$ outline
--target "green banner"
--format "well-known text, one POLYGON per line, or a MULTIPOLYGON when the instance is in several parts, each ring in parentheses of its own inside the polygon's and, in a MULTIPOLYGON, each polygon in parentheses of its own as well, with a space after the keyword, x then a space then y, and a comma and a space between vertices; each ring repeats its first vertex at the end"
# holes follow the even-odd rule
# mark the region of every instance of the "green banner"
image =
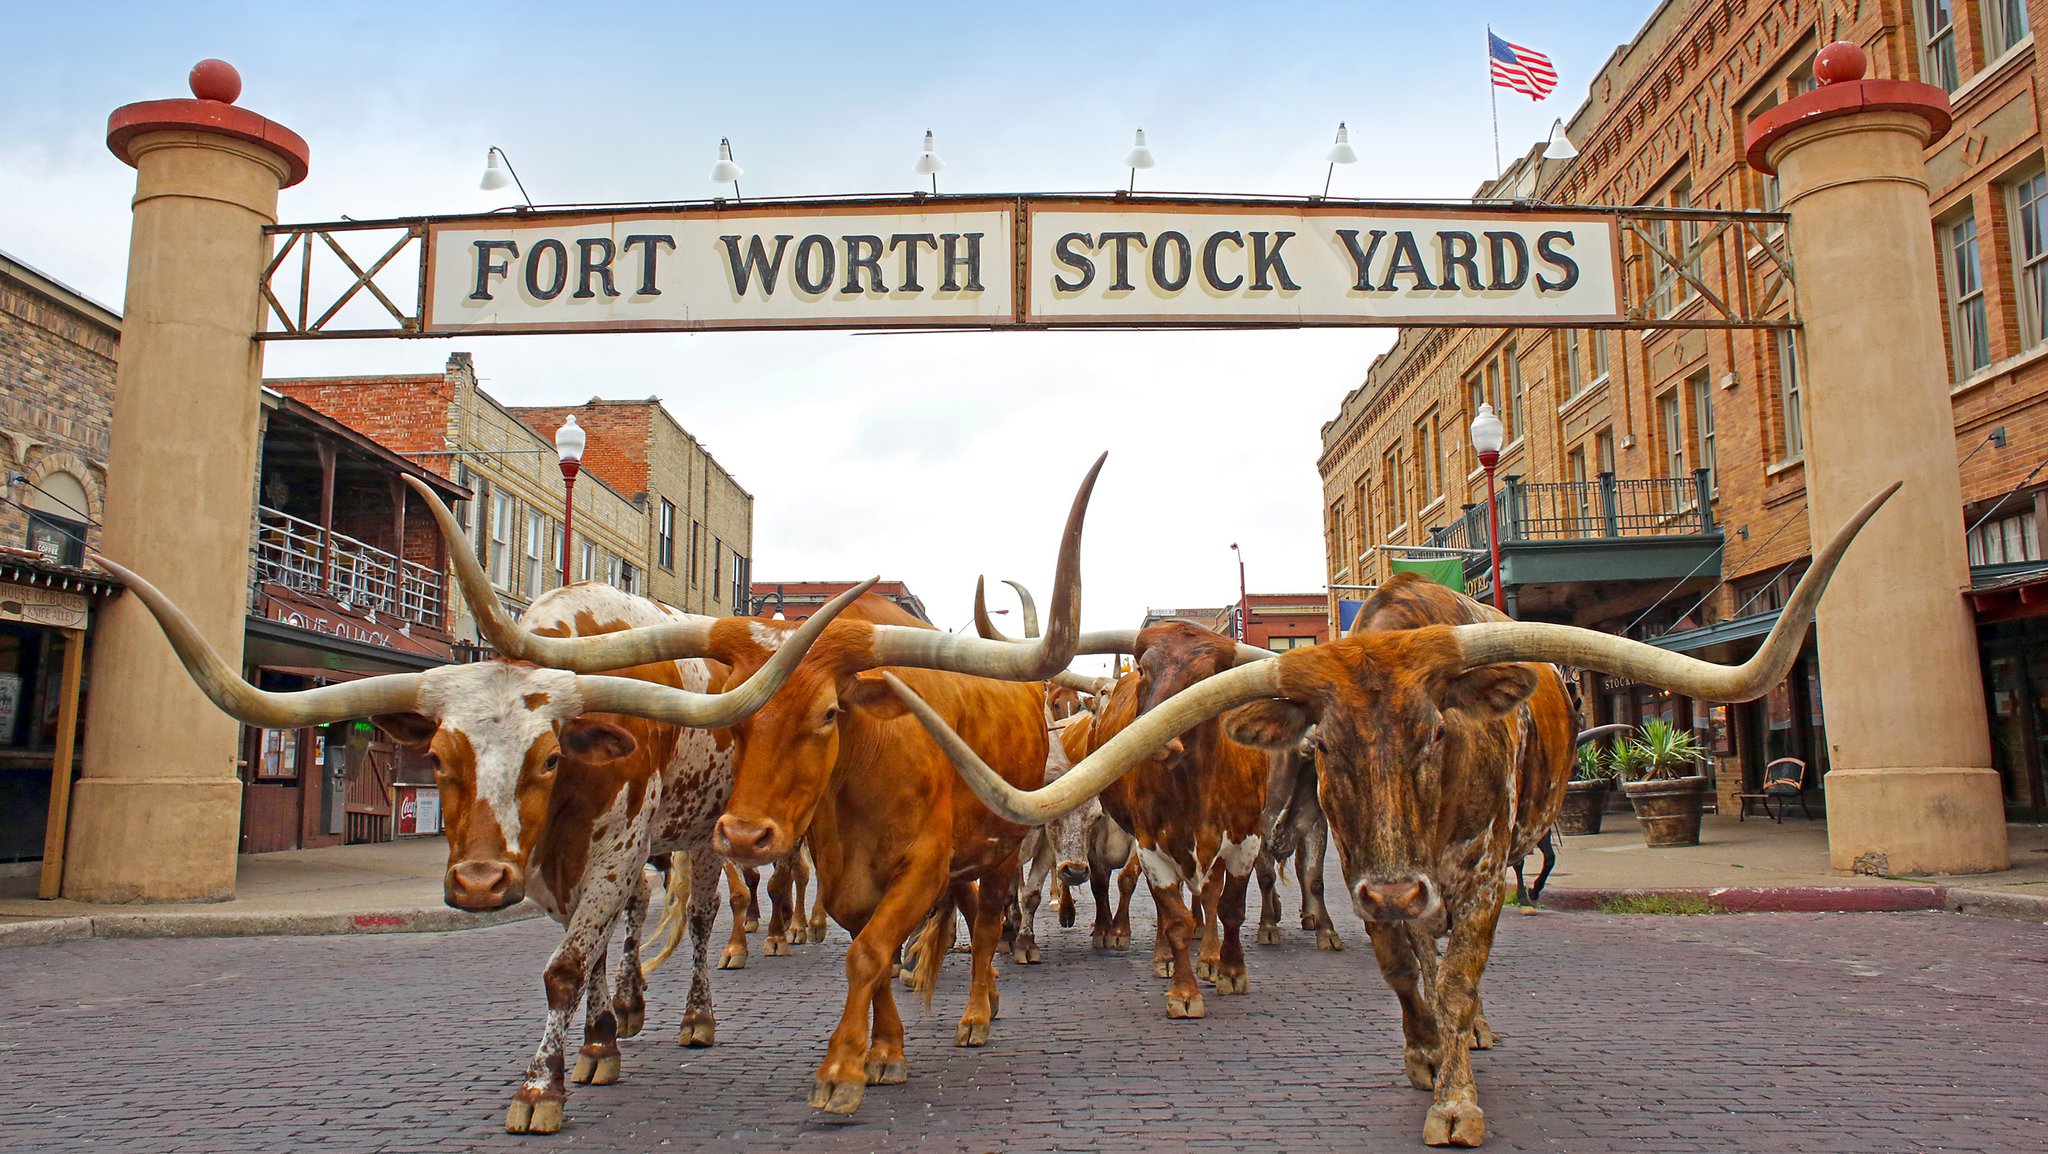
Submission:
POLYGON ((1394 559, 1390 561, 1390 569, 1396 573, 1415 573, 1427 579, 1462 593, 1466 590, 1463 559, 1455 558, 1430 560, 1394 559))

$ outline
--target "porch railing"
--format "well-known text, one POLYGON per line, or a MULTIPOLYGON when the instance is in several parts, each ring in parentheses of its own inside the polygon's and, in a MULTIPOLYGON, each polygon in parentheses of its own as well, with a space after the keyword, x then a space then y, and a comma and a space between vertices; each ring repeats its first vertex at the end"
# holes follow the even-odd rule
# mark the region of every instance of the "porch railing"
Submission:
POLYGON ((430 567, 409 561, 361 541, 269 507, 258 506, 258 528, 252 546, 252 588, 263 583, 276 583, 295 590, 328 596, 347 605, 418 624, 440 627, 444 601, 442 575, 430 567))
MULTIPOLYGON (((1501 544, 1524 541, 1643 537, 1711 534, 1715 528, 1710 501, 1711 485, 1708 470, 1700 469, 1685 477, 1619 479, 1609 471, 1587 482, 1523 482, 1519 476, 1508 475, 1499 494, 1501 544)), ((1466 506, 1458 520, 1430 531, 1429 546, 1488 551, 1488 503, 1466 506)))

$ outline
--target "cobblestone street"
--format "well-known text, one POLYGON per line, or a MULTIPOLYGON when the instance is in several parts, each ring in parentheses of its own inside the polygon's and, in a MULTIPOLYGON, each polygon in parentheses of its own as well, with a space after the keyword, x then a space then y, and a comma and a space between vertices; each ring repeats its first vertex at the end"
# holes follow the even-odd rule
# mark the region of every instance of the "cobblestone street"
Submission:
MULTIPOLYGON (((1149 964, 1149 923, 1128 955, 1095 955, 1083 926, 1060 932, 1041 914, 1043 966, 1003 965, 1003 1013, 985 1050, 950 1045, 966 982, 965 957, 950 958, 933 1011, 901 997, 910 1032, 908 1086, 871 1088, 859 1114, 845 1120, 811 1112, 803 1100, 840 1004, 842 936, 770 959, 716 977, 720 1045, 701 1052, 672 1044, 688 975, 682 963, 655 975, 646 1032, 628 1041, 619 1085, 574 1089, 562 1135, 519 1139, 500 1132, 505 1103, 539 1030, 540 968, 556 930, 543 920, 453 934, 221 940, 101 940, 8 951, 1 1023, 0 1147, 10 1151, 591 1150, 1416 1150, 1427 1099, 1404 1081, 1394 1000, 1381 984, 1356 921, 1343 912, 1344 954, 1316 953, 1290 904, 1284 944, 1252 948, 1249 997, 1209 997, 1206 1021, 1167 1023, 1149 964)), ((1943 914, 1632 917, 1554 914, 1506 918, 1485 989, 1500 1048, 1474 1057, 1493 1150, 2002 1151, 2048 1149, 2047 932, 2037 925, 1943 914)))

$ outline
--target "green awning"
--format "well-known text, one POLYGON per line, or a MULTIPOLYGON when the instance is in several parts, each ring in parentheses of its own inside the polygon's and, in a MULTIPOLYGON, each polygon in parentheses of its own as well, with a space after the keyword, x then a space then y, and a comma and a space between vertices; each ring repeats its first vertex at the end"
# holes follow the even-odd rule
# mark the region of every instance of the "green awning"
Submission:
POLYGON ((1426 579, 1460 592, 1465 592, 1464 560, 1458 558, 1428 560, 1408 559, 1390 559, 1390 570, 1395 573, 1414 573, 1426 579))

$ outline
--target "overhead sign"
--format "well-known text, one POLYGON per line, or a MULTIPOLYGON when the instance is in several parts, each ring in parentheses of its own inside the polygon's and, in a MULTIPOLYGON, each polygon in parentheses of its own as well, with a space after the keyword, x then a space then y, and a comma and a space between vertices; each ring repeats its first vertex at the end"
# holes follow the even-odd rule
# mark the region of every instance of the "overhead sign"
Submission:
POLYGON ((1069 197, 1007 197, 695 207, 604 213, 521 213, 427 221, 423 335, 487 332, 813 328, 1213 327, 1453 323, 1584 324, 1623 320, 1619 224, 1601 212, 1069 197))

